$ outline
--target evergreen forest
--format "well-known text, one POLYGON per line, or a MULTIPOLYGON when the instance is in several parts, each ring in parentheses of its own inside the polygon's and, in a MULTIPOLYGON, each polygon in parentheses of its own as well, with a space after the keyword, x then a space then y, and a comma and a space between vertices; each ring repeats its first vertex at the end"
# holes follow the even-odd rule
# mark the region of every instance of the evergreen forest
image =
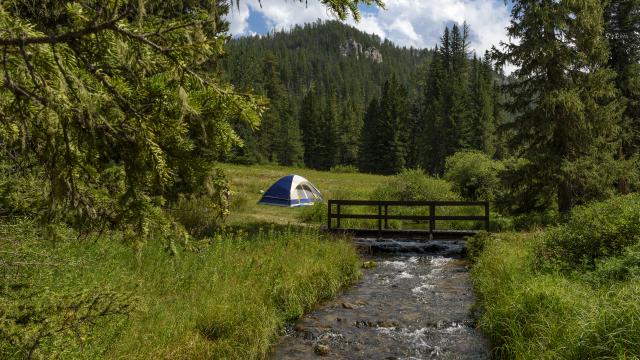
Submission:
POLYGON ((221 61, 223 71, 238 88, 254 91, 267 97, 271 105, 257 131, 240 122, 234 127, 244 140, 244 145, 234 149, 229 161, 243 163, 271 163, 300 166, 327 170, 336 166, 353 166, 370 173, 395 174, 405 167, 420 167, 436 174, 443 174, 445 158, 460 150, 480 150, 491 156, 502 156, 505 150, 495 129, 506 117, 500 109, 500 92, 497 85, 506 78, 495 70, 488 54, 474 54, 469 46, 469 27, 464 24, 444 28, 440 44, 431 49, 418 49, 401 47, 336 21, 307 24, 285 31, 258 36, 233 39, 228 43, 228 53, 221 61))

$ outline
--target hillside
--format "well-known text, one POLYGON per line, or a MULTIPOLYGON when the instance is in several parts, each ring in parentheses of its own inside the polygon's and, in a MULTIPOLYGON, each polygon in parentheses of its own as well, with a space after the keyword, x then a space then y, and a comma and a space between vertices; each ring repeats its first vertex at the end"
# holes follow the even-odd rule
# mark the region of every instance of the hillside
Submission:
POLYGON ((222 71, 239 90, 251 90, 268 97, 271 103, 271 110, 265 114, 261 131, 255 133, 243 123, 236 124, 236 129, 246 143, 246 147, 236 150, 230 161, 245 163, 273 162, 285 165, 304 165, 325 169, 337 164, 356 164, 360 131, 367 106, 372 99, 379 96, 384 83, 394 77, 405 87, 414 89, 410 84, 415 78, 417 66, 430 57, 432 51, 401 47, 373 35, 366 34, 354 28, 339 22, 318 22, 297 27, 285 32, 275 32, 267 35, 231 39, 227 44, 227 54, 221 61, 222 71), (319 120, 331 132, 318 137, 323 146, 335 149, 335 153, 322 155, 328 162, 316 165, 309 157, 312 146, 301 139, 312 116, 306 110, 311 107, 323 118, 319 120), (285 134, 289 142, 283 143, 273 140, 285 134), (287 153, 282 155, 283 149, 287 149, 287 153))
POLYGON ((245 144, 223 160, 244 164, 267 163, 327 170, 339 165, 355 166, 361 171, 388 175, 397 173, 404 167, 421 167, 432 173, 443 173, 445 159, 459 150, 479 150, 490 156, 502 156, 501 141, 496 130, 503 117, 499 102, 498 77, 489 58, 479 58, 472 54, 469 39, 470 30, 467 25, 445 28, 439 45, 434 51, 401 47, 338 22, 317 22, 286 31, 229 40, 227 54, 220 62, 222 71, 239 90, 265 95, 269 102, 269 108, 263 116, 259 129, 253 129, 245 122, 237 121, 233 127, 245 144))
POLYGON ((355 99, 362 115, 366 104, 375 95, 379 95, 380 89, 384 82, 395 75, 401 83, 408 84, 415 73, 416 67, 431 55, 431 51, 412 48, 400 47, 387 40, 381 40, 378 36, 364 33, 357 29, 337 21, 313 23, 295 27, 289 31, 272 33, 262 36, 243 37, 231 39, 227 44, 227 55, 221 62, 230 82, 243 89, 253 88, 259 91, 265 90, 259 79, 264 79, 261 64, 270 57, 276 58, 282 83, 287 91, 293 98, 298 97, 313 87, 326 94, 334 91, 339 103, 355 99))

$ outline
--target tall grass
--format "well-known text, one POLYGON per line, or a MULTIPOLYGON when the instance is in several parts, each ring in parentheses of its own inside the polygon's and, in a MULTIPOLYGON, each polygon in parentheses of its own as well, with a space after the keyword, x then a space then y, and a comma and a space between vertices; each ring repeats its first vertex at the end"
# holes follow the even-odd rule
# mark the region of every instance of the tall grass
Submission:
MULTIPOLYGON (((0 290, 0 358, 21 358, 26 355, 40 328, 36 322, 21 322, 8 310, 23 307, 43 308, 59 306, 62 294, 103 293, 107 291, 117 294, 128 310, 119 315, 99 317, 94 323, 82 324, 78 331, 58 332, 40 342, 35 354, 43 358, 182 359, 256 359, 264 356, 285 322, 299 317, 320 301, 335 295, 339 290, 359 276, 357 253, 345 240, 328 238, 313 230, 290 227, 266 228, 251 234, 240 230, 194 244, 192 251, 181 251, 172 259, 162 245, 153 243, 145 247, 138 257, 119 241, 119 234, 115 233, 90 241, 78 242, 75 232, 69 231, 55 243, 43 240, 42 235, 32 223, 4 224, 0 226, 0 261, 2 273, 0 290), (20 259, 14 257, 18 253, 24 254, 20 259)), ((72 313, 62 312, 60 322, 72 313)))
POLYGON ((544 235, 536 232, 535 234, 500 234, 485 240, 483 246, 473 245, 484 249, 477 258, 472 274, 481 312, 479 326, 491 340, 497 358, 512 359, 629 359, 640 357, 640 277, 631 276, 622 281, 592 282, 594 274, 561 272, 541 262, 539 257, 544 235))

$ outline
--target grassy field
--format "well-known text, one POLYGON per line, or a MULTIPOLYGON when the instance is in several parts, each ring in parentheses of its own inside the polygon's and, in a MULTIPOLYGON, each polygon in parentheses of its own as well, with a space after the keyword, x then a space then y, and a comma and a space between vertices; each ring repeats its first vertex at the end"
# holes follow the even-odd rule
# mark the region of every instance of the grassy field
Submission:
POLYGON ((472 274, 482 316, 479 321, 480 329, 491 339, 497 359, 640 359, 640 225, 637 220, 640 212, 640 198, 635 196, 617 198, 575 209, 567 222, 546 230, 533 233, 505 233, 474 239, 470 245, 470 255, 477 255, 472 274))
POLYGON ((384 181, 385 177, 356 174, 341 174, 272 166, 250 166, 222 165, 230 177, 234 192, 234 201, 225 232, 208 238, 193 240, 185 247, 152 238, 139 253, 127 245, 126 233, 108 232, 99 237, 80 237, 76 231, 63 226, 55 227, 55 234, 26 218, 0 222, 0 358, 15 359, 25 358, 200 359, 256 359, 265 356, 285 323, 301 316, 319 302, 335 295, 359 276, 360 261, 351 242, 321 234, 315 225, 301 223, 301 210, 257 205, 260 193, 281 176, 294 173, 304 176, 316 184, 326 197, 340 197, 345 190, 352 197, 368 198, 370 192, 384 181))
POLYGON ((309 169, 262 165, 245 166, 241 165, 223 164, 222 167, 230 178, 234 197, 231 214, 228 219, 228 224, 257 223, 298 224, 302 222, 302 213, 311 211, 309 209, 276 207, 272 206, 262 206, 257 204, 261 196, 260 190, 266 191, 273 182, 286 175, 296 174, 304 177, 313 183, 322 193, 325 199, 338 199, 342 198, 363 199, 369 199, 373 191, 389 178, 384 176, 363 174, 323 172, 309 169))
MULTIPOLYGON (((230 225, 270 223, 283 224, 324 225, 326 221, 326 203, 317 204, 312 207, 290 208, 257 205, 261 195, 260 190, 265 191, 280 177, 290 174, 297 174, 306 178, 319 188, 325 199, 398 200, 461 200, 460 196, 452 191, 451 184, 443 180, 431 178, 415 171, 397 177, 352 173, 339 173, 318 171, 307 169, 262 165, 245 166, 241 165, 224 164, 222 167, 230 178, 234 197, 232 204, 232 211, 227 221, 230 225)), ((484 215, 483 209, 478 207, 438 208, 439 215, 484 215)), ((484 225, 480 222, 462 221, 439 221, 437 225, 439 229, 459 229, 480 228, 484 225)), ((391 208, 389 215, 427 215, 429 210, 426 206, 417 208, 391 208)), ((425 229, 429 226, 426 221, 419 223, 394 220, 388 222, 391 228, 425 229)), ((378 222, 374 220, 358 220, 348 219, 342 221, 342 227, 356 227, 375 228, 378 222)), ((377 207, 365 207, 343 206, 342 213, 377 214, 377 207)))

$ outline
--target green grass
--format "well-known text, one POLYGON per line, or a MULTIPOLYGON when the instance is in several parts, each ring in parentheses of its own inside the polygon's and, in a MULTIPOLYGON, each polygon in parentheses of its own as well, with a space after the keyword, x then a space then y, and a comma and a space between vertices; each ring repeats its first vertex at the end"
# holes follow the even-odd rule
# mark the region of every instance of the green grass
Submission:
POLYGON ((324 214, 326 208, 321 205, 314 209, 310 207, 298 208, 290 208, 256 205, 261 197, 260 190, 266 191, 273 183, 281 177, 290 174, 295 174, 305 177, 315 185, 322 192, 324 199, 369 199, 373 190, 385 182, 389 177, 375 175, 352 173, 323 172, 309 169, 285 167, 272 165, 254 165, 250 166, 229 164, 222 164, 221 166, 229 177, 234 195, 232 206, 232 211, 228 219, 230 224, 256 223, 300 224, 315 217, 308 215, 314 212, 324 214))
POLYGON ((610 281, 598 284, 591 280, 591 275, 578 272, 571 273, 556 271, 546 266, 541 266, 540 251, 544 237, 542 233, 524 234, 499 234, 485 240, 472 272, 473 279, 482 315, 479 321, 480 328, 491 340, 497 358, 512 359, 631 359, 640 357, 640 277, 626 277, 624 281, 610 281))
MULTIPOLYGON (((396 177, 354 173, 327 172, 270 165, 245 165, 221 164, 230 179, 233 191, 232 212, 228 219, 229 224, 264 223, 316 225, 326 223, 327 208, 325 203, 299 208, 289 208, 270 206, 262 206, 257 204, 261 196, 260 190, 266 191, 272 183, 281 177, 290 174, 298 174, 308 179, 319 188, 325 199, 377 200, 399 200, 405 198, 416 200, 460 200, 460 196, 452 192, 450 184, 444 180, 431 178, 418 171, 409 171, 405 174, 396 177)), ((442 207, 438 209, 440 215, 484 215, 484 209, 476 207, 442 207)), ((484 225, 480 222, 464 221, 439 221, 436 226, 440 229, 480 229, 484 225)), ((341 222, 341 227, 376 228, 377 220, 360 220, 346 219, 341 222)), ((389 214, 406 215, 428 215, 428 207, 416 208, 389 208, 389 214)), ((377 214, 377 207, 342 206, 342 214, 377 214)), ((388 222, 391 228, 423 229, 428 227, 427 221, 419 224, 394 220, 388 222)))
POLYGON ((241 230, 194 244, 191 251, 182 250, 177 257, 171 258, 160 243, 149 243, 138 256, 121 242, 119 233, 108 234, 99 239, 78 239, 74 231, 65 230, 55 243, 45 240, 35 225, 28 221, 15 224, 1 223, 0 229, 0 358, 24 358, 35 341, 40 339, 35 355, 43 358, 180 359, 253 359, 264 357, 285 322, 298 318, 320 301, 331 297, 359 276, 358 258, 353 246, 344 240, 326 238, 314 230, 287 226, 257 230, 251 234, 241 230), (119 314, 98 317, 81 299, 105 298, 119 314), (81 314, 94 314, 86 321, 81 321, 81 314), (61 332, 61 324, 72 324, 61 332), (48 317, 46 323, 37 319, 48 317), (41 337, 49 331, 54 335, 41 337))

